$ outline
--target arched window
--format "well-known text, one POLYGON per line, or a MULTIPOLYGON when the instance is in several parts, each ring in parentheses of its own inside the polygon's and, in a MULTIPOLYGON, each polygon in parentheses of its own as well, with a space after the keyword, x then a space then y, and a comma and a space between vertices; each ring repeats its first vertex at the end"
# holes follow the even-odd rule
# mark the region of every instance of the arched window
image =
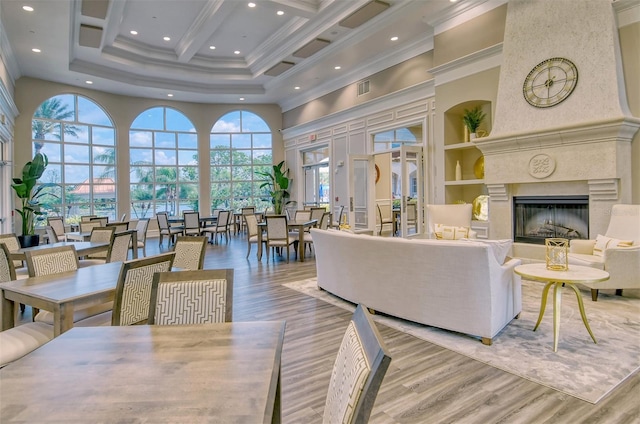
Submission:
POLYGON ((167 107, 156 107, 147 110, 139 115, 133 122, 129 133, 130 151, 131 210, 130 215, 133 219, 149 217, 159 212, 166 211, 171 215, 179 215, 185 209, 198 210, 198 172, 197 133, 191 121, 181 112, 167 107))
POLYGON ((39 199, 44 214, 39 221, 41 226, 47 216, 64 216, 67 224, 77 223, 82 215, 90 215, 107 216, 111 219, 115 219, 117 210, 116 197, 116 155, 115 132, 112 121, 100 106, 86 97, 70 94, 64 94, 47 99, 37 108, 32 120, 33 153, 42 152, 48 157, 49 164, 40 182, 51 184, 41 192, 45 194, 39 199))
POLYGON ((231 112, 221 117, 214 125, 211 131, 210 138, 211 193, 212 209, 238 209, 244 206, 255 206, 259 210, 272 206, 267 188, 259 188, 265 179, 255 172, 269 172, 272 165, 272 134, 266 122, 256 114, 246 111, 240 110, 231 112))

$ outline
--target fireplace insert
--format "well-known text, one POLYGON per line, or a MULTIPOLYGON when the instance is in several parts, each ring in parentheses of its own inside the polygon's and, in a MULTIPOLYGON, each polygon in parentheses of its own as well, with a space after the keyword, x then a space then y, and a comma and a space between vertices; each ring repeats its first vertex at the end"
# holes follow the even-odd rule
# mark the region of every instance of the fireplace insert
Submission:
POLYGON ((514 241, 519 242, 537 244, 544 244, 546 238, 589 239, 589 201, 588 196, 527 196, 525 197, 514 197, 513 217, 514 229, 514 241))

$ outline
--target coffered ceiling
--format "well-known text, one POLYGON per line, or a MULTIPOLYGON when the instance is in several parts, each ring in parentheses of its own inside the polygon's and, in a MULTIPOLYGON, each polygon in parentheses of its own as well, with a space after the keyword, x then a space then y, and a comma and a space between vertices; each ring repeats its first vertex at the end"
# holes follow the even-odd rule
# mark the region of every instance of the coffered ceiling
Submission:
POLYGON ((278 103, 286 110, 432 49, 434 26, 481 2, 477 0, 300 0, 253 0, 254 6, 247 0, 2 0, 0 14, 5 34, 10 46, 6 55, 12 77, 27 76, 78 86, 87 86, 102 91, 151 98, 166 98, 170 94, 173 100, 213 103, 278 103), (33 11, 24 11, 24 5, 33 7, 33 11))

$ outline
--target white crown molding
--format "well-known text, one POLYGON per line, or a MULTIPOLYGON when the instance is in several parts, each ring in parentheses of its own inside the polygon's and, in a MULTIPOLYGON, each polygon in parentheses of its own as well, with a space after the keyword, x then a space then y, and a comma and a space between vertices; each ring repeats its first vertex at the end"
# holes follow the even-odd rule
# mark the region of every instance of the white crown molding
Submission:
POLYGON ((431 74, 435 76, 437 86, 463 78, 467 76, 476 74, 483 71, 501 66, 502 62, 502 52, 503 44, 500 43, 456 59, 428 70, 431 74))
POLYGON ((456 5, 431 19, 427 23, 434 27, 436 35, 453 28, 505 4, 509 0, 470 0, 456 5))
POLYGON ((420 83, 358 105, 356 105, 347 110, 337 112, 327 115, 315 120, 282 130, 283 139, 288 140, 298 137, 312 131, 316 132, 320 129, 333 127, 360 118, 396 108, 400 105, 404 105, 430 98, 435 96, 435 88, 433 79, 420 83))
MULTIPOLYGON (((15 85, 15 81, 21 77, 22 75, 21 71, 18 65, 18 62, 15 56, 10 44, 3 26, 0 24, 0 59, 4 65, 6 70, 12 86, 15 85)), ((2 7, 0 4, 0 8, 2 7)))
POLYGON ((632 24, 640 22, 640 1, 636 0, 614 0, 612 3, 613 8, 617 15, 617 19, 618 27, 619 28, 632 24))

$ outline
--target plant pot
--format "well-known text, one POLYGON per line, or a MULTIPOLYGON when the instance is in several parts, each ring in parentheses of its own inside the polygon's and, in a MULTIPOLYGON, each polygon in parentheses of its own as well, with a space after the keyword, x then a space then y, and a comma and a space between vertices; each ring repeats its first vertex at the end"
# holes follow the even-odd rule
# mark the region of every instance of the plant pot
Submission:
POLYGON ((473 140, 477 138, 477 133, 475 132, 473 132, 469 134, 469 139, 472 140, 473 140))
POLYGON ((31 235, 22 235, 18 236, 18 239, 21 247, 24 248, 30 247, 37 246, 39 245, 40 237, 39 235, 35 234, 31 235))

